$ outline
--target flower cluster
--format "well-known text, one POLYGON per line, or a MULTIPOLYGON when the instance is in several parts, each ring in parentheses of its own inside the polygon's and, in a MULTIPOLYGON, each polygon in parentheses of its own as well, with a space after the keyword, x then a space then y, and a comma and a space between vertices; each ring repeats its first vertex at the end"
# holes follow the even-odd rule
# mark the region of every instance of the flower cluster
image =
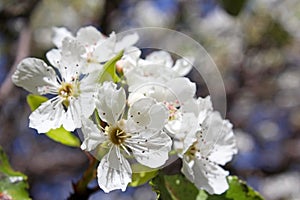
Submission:
POLYGON ((170 151, 176 152, 177 156, 182 159, 182 173, 200 189, 204 189, 212 194, 221 194, 229 187, 226 178, 228 172, 222 169, 219 165, 225 165, 237 151, 231 123, 223 119, 219 113, 213 110, 212 104, 209 96, 205 98, 196 97, 196 84, 185 77, 191 71, 193 59, 189 58, 181 58, 174 63, 170 54, 164 51, 155 51, 141 59, 141 50, 134 46, 138 39, 138 34, 127 35, 118 41, 115 33, 105 36, 92 26, 79 29, 75 37, 66 28, 54 28, 54 35, 53 42, 57 47, 47 52, 46 57, 51 65, 37 58, 26 58, 21 61, 12 77, 14 83, 32 93, 46 96, 50 99, 42 104, 29 115, 29 126, 42 133, 61 127, 69 131, 81 130, 82 136, 81 149, 91 151, 100 161, 97 171, 98 181, 100 188, 107 192, 117 189, 126 190, 127 185, 132 181, 132 165, 137 163, 143 166, 155 169, 164 166, 169 158, 170 151), (120 54, 118 61, 112 62, 120 54))

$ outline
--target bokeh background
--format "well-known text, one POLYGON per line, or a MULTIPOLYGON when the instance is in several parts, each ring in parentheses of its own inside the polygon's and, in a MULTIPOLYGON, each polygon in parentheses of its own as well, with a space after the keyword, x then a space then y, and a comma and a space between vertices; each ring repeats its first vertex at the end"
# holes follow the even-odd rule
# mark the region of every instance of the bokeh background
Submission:
MULTIPOLYGON (((217 65, 223 77, 227 95, 227 117, 234 125, 239 147, 239 153, 227 167, 234 174, 245 180, 269 200, 300 200, 300 27, 300 4, 298 0, 186 0, 88 0, 84 1, 76 0, 26 0, 1 0, 0 5, 0 122, 0 144, 9 156, 12 166, 29 177, 30 193, 33 199, 66 199, 72 191, 71 182, 78 180, 87 166, 88 160, 85 154, 79 149, 64 146, 54 142, 43 135, 39 135, 33 130, 28 128, 28 117, 31 111, 26 103, 27 92, 12 85, 10 77, 20 59, 29 56, 45 58, 45 52, 54 46, 51 41, 52 26, 65 26, 74 32, 79 28, 86 25, 94 25, 106 35, 114 31, 118 32, 132 28, 151 26, 169 28, 185 33, 203 45, 217 65)), ((137 188, 130 188, 124 193, 117 191, 107 195, 99 191, 89 199, 154 199, 155 195, 149 186, 142 186, 137 188)), ((205 91, 201 95, 207 95, 205 91)))

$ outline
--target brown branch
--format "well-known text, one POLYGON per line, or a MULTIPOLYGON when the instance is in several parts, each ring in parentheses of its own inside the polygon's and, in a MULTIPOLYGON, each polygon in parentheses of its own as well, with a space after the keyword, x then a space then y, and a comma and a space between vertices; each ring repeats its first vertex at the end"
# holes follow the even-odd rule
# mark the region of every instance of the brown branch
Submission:
POLYGON ((6 78, 0 87, 0 107, 2 106, 8 96, 11 92, 13 88, 13 84, 11 78, 12 75, 16 69, 17 66, 20 61, 24 58, 28 56, 30 48, 31 35, 31 31, 27 24, 25 24, 20 33, 19 39, 18 39, 16 55, 14 62, 8 74, 7 74, 6 78))
POLYGON ((88 199, 92 194, 100 189, 98 186, 94 188, 88 188, 88 184, 92 181, 91 180, 95 179, 96 175, 96 166, 97 166, 99 162, 89 153, 84 151, 87 156, 89 160, 89 165, 82 177, 78 182, 74 183, 73 182, 73 187, 74 191, 68 198, 68 200, 84 199, 88 199))
POLYGON ((5 8, 0 9, 0 22, 7 22, 7 20, 10 20, 18 18, 24 18, 28 19, 35 8, 38 5, 39 1, 40 0, 28 0, 26 1, 19 1, 13 4, 9 4, 5 6, 3 7, 5 8))
POLYGON ((101 32, 107 35, 112 31, 111 28, 111 19, 113 12, 114 12, 118 9, 120 4, 121 4, 122 0, 106 0, 104 4, 104 13, 100 20, 101 32))

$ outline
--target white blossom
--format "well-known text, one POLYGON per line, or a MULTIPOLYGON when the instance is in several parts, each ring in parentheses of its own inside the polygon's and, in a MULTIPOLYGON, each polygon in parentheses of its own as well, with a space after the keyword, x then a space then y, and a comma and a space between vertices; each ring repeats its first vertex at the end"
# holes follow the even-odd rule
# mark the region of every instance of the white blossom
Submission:
POLYGON ((184 104, 181 111, 183 116, 181 121, 180 128, 173 137, 173 149, 176 150, 179 155, 181 155, 184 151, 185 153, 189 147, 197 140, 196 133, 200 128, 200 124, 202 124, 204 120, 211 111, 213 110, 211 101, 210 96, 205 97, 207 98, 203 98, 199 97, 198 99, 193 98, 188 99, 184 104))
MULTIPOLYGON (((232 125, 227 120, 223 120, 218 112, 212 111, 207 113, 207 114, 196 133, 187 135, 185 140, 194 141, 192 145, 183 152, 182 157, 183 164, 182 171, 184 175, 200 189, 204 189, 211 194, 220 194, 226 191, 229 187, 226 178, 229 173, 220 167, 219 165, 224 165, 231 160, 233 155, 237 153, 237 149, 234 135, 232 129, 232 125)), ((188 145, 190 142, 186 142, 188 145)))
POLYGON ((192 64, 193 60, 192 58, 184 58, 178 59, 173 66, 173 61, 170 54, 164 51, 157 51, 150 54, 144 59, 140 59, 141 52, 137 49, 131 49, 131 53, 126 54, 118 63, 118 67, 122 69, 126 78, 126 82, 129 86, 129 91, 134 91, 138 87, 143 84, 147 82, 156 82, 163 83, 167 81, 171 80, 175 78, 184 76, 188 74, 192 68, 192 64))
POLYGON ((99 128, 91 120, 86 119, 83 125, 82 130, 84 138, 81 148, 90 151, 94 149, 99 145, 108 146, 108 153, 102 158, 98 167, 98 181, 99 185, 106 193, 116 189, 120 189, 124 191, 131 180, 132 171, 129 162, 125 157, 132 154, 136 160, 143 165, 153 168, 161 167, 168 158, 168 152, 170 151, 172 142, 168 135, 162 131, 162 129, 168 117, 168 113, 164 105, 157 103, 153 98, 144 98, 140 99, 130 106, 127 117, 125 116, 126 104, 126 97, 124 88, 117 89, 117 86, 111 82, 104 82, 98 92, 96 107, 101 120, 108 125, 99 128))
POLYGON ((91 72, 95 70, 101 70, 104 62, 109 60, 122 50, 125 50, 125 55, 127 50, 130 51, 131 46, 135 44, 138 39, 138 35, 135 33, 125 36, 117 42, 117 35, 113 32, 107 37, 100 32, 94 27, 89 26, 79 29, 74 37, 67 29, 63 27, 59 28, 54 28, 54 33, 53 42, 59 49, 53 49, 47 53, 47 57, 55 57, 61 46, 62 40, 67 37, 70 37, 76 40, 85 47, 85 52, 82 56, 85 58, 88 65, 84 70, 87 72, 91 72))
POLYGON ((41 104, 30 116, 29 126, 36 129, 40 133, 44 133, 52 129, 58 128, 62 125, 66 130, 71 131, 81 127, 81 116, 89 117, 95 108, 95 103, 93 99, 95 81, 97 77, 93 74, 84 74, 80 71, 86 64, 85 60, 80 56, 84 53, 84 48, 74 40, 68 39, 63 40, 62 49, 58 55, 60 59, 52 62, 55 68, 49 66, 42 60, 35 58, 27 58, 21 61, 12 77, 13 82, 17 85, 35 94, 46 95, 50 95, 51 98, 47 101, 41 104))
POLYGON ((196 85, 187 78, 183 77, 179 77, 170 80, 165 83, 153 82, 142 84, 134 91, 130 94, 129 99, 129 104, 131 104, 135 101, 141 98, 148 97, 154 98, 156 101, 161 102, 165 105, 169 112, 168 122, 165 126, 165 130, 172 136, 174 136, 178 133, 184 132, 187 129, 191 128, 182 126, 186 120, 193 120, 188 118, 194 117, 196 120, 196 115, 185 116, 191 114, 187 110, 190 106, 190 102, 193 103, 193 99, 195 95, 196 89, 196 85))
POLYGON ((36 129, 40 133, 45 133, 52 129, 62 127, 69 131, 81 128, 82 138, 81 150, 93 151, 95 157, 100 160, 97 170, 98 185, 106 193, 118 189, 125 191, 132 178, 133 171, 132 164, 138 164, 154 169, 164 166, 169 157, 169 151, 173 148, 182 160, 182 173, 199 189, 204 189, 211 194, 220 194, 229 188, 225 177, 230 174, 221 167, 231 160, 237 149, 232 127, 229 121, 223 119, 219 113, 213 110, 210 97, 202 98, 196 98, 196 84, 185 77, 191 70, 194 59, 187 57, 179 59, 174 63, 171 55, 164 51, 156 51, 141 59, 141 50, 134 46, 139 36, 135 33, 123 36, 119 41, 114 31, 107 37, 94 27, 88 26, 79 29, 75 35, 65 28, 54 28, 53 44, 57 47, 47 52, 46 56, 51 66, 40 59, 34 58, 26 58, 21 61, 12 77, 12 81, 17 85, 34 94, 45 95, 48 99, 29 115, 29 127, 36 129), (123 57, 116 63, 116 72, 122 79, 117 84, 108 81, 100 84, 100 76, 106 72, 110 74, 112 68, 103 72, 103 65, 123 50, 123 57), (123 83, 128 87, 127 99, 123 83))

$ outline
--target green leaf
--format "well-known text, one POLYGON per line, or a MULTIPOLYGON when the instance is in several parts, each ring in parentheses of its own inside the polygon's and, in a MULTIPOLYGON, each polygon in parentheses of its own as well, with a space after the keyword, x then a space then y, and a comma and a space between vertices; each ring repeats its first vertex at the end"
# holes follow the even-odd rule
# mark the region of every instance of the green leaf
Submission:
POLYGON ((225 9, 227 13, 231 14, 233 16, 237 16, 241 11, 244 7, 247 1, 248 0, 221 0, 222 5, 224 9, 225 9))
POLYGON ((27 97, 27 102, 29 105, 31 110, 33 111, 39 107, 42 103, 47 101, 49 99, 43 96, 30 94, 27 97))
POLYGON ((152 189, 155 193, 156 191, 157 196, 156 200, 161 200, 159 199, 167 200, 171 200, 172 198, 169 193, 166 187, 165 186, 165 182, 164 177, 160 174, 157 176, 148 183, 152 186, 152 189))
POLYGON ((151 183, 151 184, 153 188, 158 194, 158 199, 167 200, 179 200, 183 199, 188 200, 194 200, 196 199, 199 192, 197 188, 181 174, 168 176, 169 175, 164 175, 160 173, 160 174, 153 179, 151 183))
POLYGON ((235 200, 262 200, 264 199, 259 193, 254 190, 243 181, 239 179, 235 176, 230 176, 226 179, 228 179, 229 185, 230 187, 228 191, 227 189, 226 196, 226 197, 235 200))
POLYGON ((48 137, 55 141, 65 145, 75 147, 79 147, 80 145, 80 140, 74 135, 68 131, 66 130, 62 127, 56 129, 52 129, 48 132, 46 134, 48 137))
MULTIPOLYGON (((46 134, 49 138, 55 141, 68 146, 75 147, 79 147, 80 145, 80 140, 74 135, 62 127, 56 129, 52 129, 48 132, 46 134)), ((39 107, 42 103, 48 100, 46 97, 37 95, 29 94, 27 97, 27 102, 29 105, 32 111, 33 111, 39 107)))
POLYGON ((140 185, 144 184, 149 181, 153 178, 158 174, 158 170, 157 169, 153 169, 139 164, 134 164, 130 167, 132 167, 132 172, 133 170, 132 177, 132 181, 129 185, 129 186, 136 187, 140 185))
POLYGON ((122 58, 124 51, 120 51, 117 55, 110 60, 108 61, 104 64, 102 73, 100 73, 99 80, 100 83, 104 83, 102 82, 107 81, 119 82, 121 80, 116 72, 116 62, 122 58))
POLYGON ((174 175, 170 176, 166 175, 160 173, 160 174, 153 179, 150 183, 153 189, 158 195, 157 199, 168 200, 179 200, 183 199, 188 200, 263 200, 264 198, 257 192, 250 187, 243 181, 239 179, 235 176, 230 176, 227 178, 229 185, 229 189, 221 195, 211 195, 203 190, 199 190, 188 180, 182 175, 174 175))
POLYGON ((1 146, 0 149, 0 198, 6 199, 21 200, 30 200, 31 198, 29 197, 28 190, 27 176, 19 172, 13 170, 10 165, 7 157, 2 148, 1 146))
POLYGON ((199 192, 199 194, 197 198, 197 200, 262 200, 264 199, 259 193, 254 190, 243 181, 239 179, 235 176, 228 176, 227 178, 229 185, 229 189, 224 193, 220 195, 210 195, 204 191, 199 192))

